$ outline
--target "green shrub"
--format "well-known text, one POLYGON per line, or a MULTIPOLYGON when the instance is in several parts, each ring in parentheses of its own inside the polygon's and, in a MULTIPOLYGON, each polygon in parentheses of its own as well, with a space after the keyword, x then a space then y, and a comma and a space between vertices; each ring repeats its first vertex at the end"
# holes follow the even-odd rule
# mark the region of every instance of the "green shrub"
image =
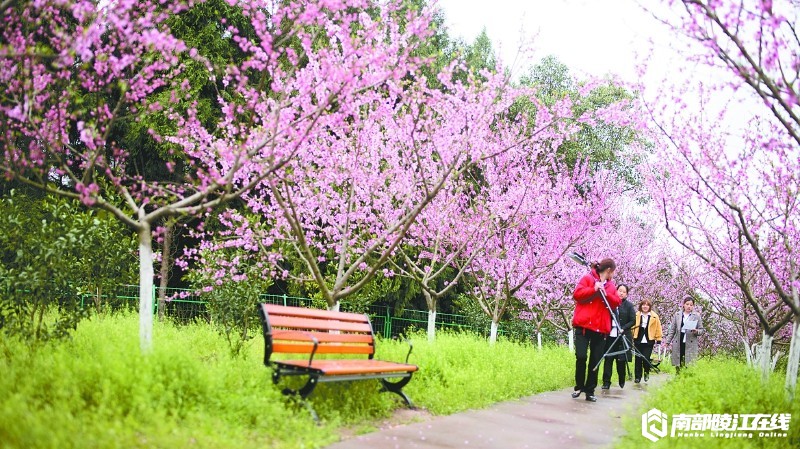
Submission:
POLYGON ((638 413, 626 418, 624 422, 626 435, 614 446, 618 449, 649 447, 668 448, 700 448, 704 449, 742 447, 784 448, 789 447, 800 447, 800 425, 796 420, 800 415, 800 401, 788 402, 783 390, 783 377, 774 375, 768 385, 761 385, 759 374, 739 360, 718 357, 701 359, 664 385, 650 393, 638 413), (641 435, 641 414, 652 408, 657 408, 672 418, 676 414, 720 414, 791 413, 793 417, 788 438, 760 438, 757 434, 752 438, 713 438, 708 431, 704 437, 665 437, 653 444, 641 435))
POLYGON ((235 356, 240 356, 250 340, 258 336, 260 324, 256 311, 260 295, 272 285, 272 280, 263 276, 263 263, 252 257, 246 251, 236 248, 227 248, 217 251, 204 251, 198 266, 189 272, 185 278, 193 285, 196 290, 201 291, 200 298, 205 301, 210 321, 219 333, 225 337, 231 352, 235 356), (228 272, 224 282, 217 279, 218 272, 228 272), (211 284, 215 287, 207 292, 202 290, 211 284))
POLYGON ((83 297, 91 296, 99 307, 99 298, 115 285, 131 282, 135 277, 137 264, 135 254, 136 242, 135 235, 106 212, 86 209, 78 202, 58 197, 27 195, 13 191, 9 195, 0 199, 0 331, 34 343, 54 338, 64 338, 74 329, 78 322, 88 316, 88 310, 83 303, 83 297))

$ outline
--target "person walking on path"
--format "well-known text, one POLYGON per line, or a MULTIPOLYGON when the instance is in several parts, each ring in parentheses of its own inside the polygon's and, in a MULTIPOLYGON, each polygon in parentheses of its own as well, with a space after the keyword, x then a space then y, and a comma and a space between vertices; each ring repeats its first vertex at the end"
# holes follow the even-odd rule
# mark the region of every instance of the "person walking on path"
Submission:
POLYGON ((604 340, 611 330, 611 316, 603 300, 601 290, 605 293, 608 304, 612 311, 618 307, 621 301, 618 295, 616 286, 612 280, 616 267, 614 260, 610 258, 606 258, 592 265, 591 271, 582 277, 578 283, 573 293, 573 297, 576 303, 575 312, 572 320, 576 355, 575 382, 572 398, 578 398, 582 392, 586 394, 585 400, 596 402, 595 390, 597 383, 597 372, 594 368, 598 365, 603 353, 604 340))
POLYGON ((639 305, 639 310, 636 314, 634 327, 632 331, 635 344, 637 351, 642 356, 636 358, 634 365, 634 378, 635 383, 640 383, 643 374, 645 382, 649 380, 650 358, 655 344, 661 344, 662 334, 662 327, 659 316, 652 309, 652 302, 648 299, 643 299, 639 305))
MULTIPOLYGON (((620 329, 617 329, 615 324, 612 319, 612 327, 609 335, 605 341, 605 354, 623 351, 626 347, 621 339, 627 339, 629 349, 632 344, 631 333, 631 327, 635 324, 636 312, 634 305, 627 300, 628 296, 629 288, 626 284, 620 284, 617 288, 617 292, 621 300, 620 306, 614 312, 620 325, 620 329), (618 334, 623 334, 623 336, 617 339, 618 334)), ((630 361, 631 354, 630 350, 613 356, 607 355, 604 362, 603 379, 602 389, 610 389, 614 361, 616 360, 618 378, 620 388, 624 388, 627 372, 627 362, 630 361)))
POLYGON ((671 345, 671 359, 672 365, 676 367, 676 373, 680 373, 681 368, 693 362, 698 358, 699 350, 699 346, 698 337, 705 332, 700 315, 694 311, 694 299, 690 297, 686 297, 683 301, 682 310, 677 311, 673 316, 670 322, 668 329, 667 336, 663 343, 671 345))

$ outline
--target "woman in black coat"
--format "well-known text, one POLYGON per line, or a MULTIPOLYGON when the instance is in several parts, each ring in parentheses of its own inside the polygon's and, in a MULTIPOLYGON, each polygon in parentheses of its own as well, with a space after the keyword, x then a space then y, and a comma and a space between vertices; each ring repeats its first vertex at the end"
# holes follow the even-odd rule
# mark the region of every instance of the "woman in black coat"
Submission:
MULTIPOLYGON (((620 284, 617 289, 618 294, 622 301, 620 305, 615 311, 621 329, 615 329, 613 322, 611 333, 606 339, 606 343, 605 347, 606 351, 612 353, 622 351, 625 349, 622 339, 626 338, 628 342, 628 348, 631 348, 631 329, 635 323, 636 313, 635 307, 631 302, 627 300, 629 288, 626 284, 620 284), (615 337, 621 333, 625 336, 618 339, 615 337)), ((624 388, 626 376, 627 364, 631 356, 630 350, 626 352, 611 356, 607 356, 604 361, 603 380, 602 389, 610 389, 614 359, 617 363, 617 370, 620 388, 624 388)))

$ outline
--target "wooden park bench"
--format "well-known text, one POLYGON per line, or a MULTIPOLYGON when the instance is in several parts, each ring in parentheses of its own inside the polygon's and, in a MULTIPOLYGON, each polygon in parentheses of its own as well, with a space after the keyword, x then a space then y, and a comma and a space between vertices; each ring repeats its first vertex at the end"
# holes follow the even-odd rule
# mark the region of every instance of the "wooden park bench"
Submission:
POLYGON ((398 394, 410 408, 414 406, 402 390, 419 367, 407 363, 412 349, 411 345, 404 364, 374 359, 375 347, 375 338, 368 315, 270 304, 259 304, 259 311, 262 321, 265 344, 264 364, 273 369, 272 379, 276 385, 283 376, 307 376, 307 382, 298 390, 284 389, 283 394, 300 396, 316 420, 316 414, 305 400, 320 382, 329 382, 379 379, 383 390, 398 394), (273 359, 274 354, 296 355, 309 354, 301 358, 273 359), (314 358, 321 354, 332 354, 334 358, 314 358), (388 382, 393 378, 400 378, 398 382, 388 382))

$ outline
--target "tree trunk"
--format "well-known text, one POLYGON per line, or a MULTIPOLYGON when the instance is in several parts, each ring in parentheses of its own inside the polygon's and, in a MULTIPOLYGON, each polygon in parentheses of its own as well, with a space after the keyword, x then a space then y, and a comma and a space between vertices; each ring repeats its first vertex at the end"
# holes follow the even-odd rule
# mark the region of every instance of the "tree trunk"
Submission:
POLYGON ((165 227, 165 233, 163 238, 162 253, 162 257, 160 271, 160 278, 158 294, 158 315, 159 321, 163 320, 165 312, 166 300, 166 292, 168 284, 170 271, 172 263, 171 252, 172 240, 174 229, 174 225, 171 223, 167 223, 165 227))
POLYGON ((568 344, 570 352, 574 352, 574 335, 572 329, 567 330, 568 340, 568 344))
POLYGON ((435 340, 435 327, 436 315, 437 313, 435 309, 433 309, 428 311, 427 334, 428 340, 432 342, 435 340))
POLYGON ((427 338, 431 342, 435 340, 435 323, 437 311, 437 305, 436 298, 427 290, 423 288, 423 295, 425 298, 428 309, 427 338))
MULTIPOLYGON (((800 365, 800 316, 795 315, 793 319, 792 328, 792 336, 790 342, 790 347, 788 356, 786 378, 785 383, 785 387, 789 400, 793 401, 796 390, 798 371, 798 365, 800 365)), ((800 295, 796 287, 793 283, 791 287, 792 299, 795 305, 800 306, 800 295)), ((796 268, 793 263, 790 268, 791 279, 797 279, 796 268)))
POLYGON ((498 325, 497 321, 493 319, 491 322, 490 338, 489 340, 490 344, 495 344, 497 339, 498 325))
POLYGON ((95 304, 97 313, 100 314, 102 310, 102 288, 98 286, 96 288, 95 304))
POLYGON ((773 336, 763 333, 760 351, 758 356, 759 368, 761 372, 761 378, 762 384, 766 385, 769 379, 772 369, 772 348, 773 336))
POLYGON ((744 347, 746 358, 746 362, 748 366, 753 367, 754 367, 754 363, 753 356, 750 345, 746 337, 742 337, 742 340, 744 347))
MULTIPOLYGON (((340 310, 340 301, 337 300, 334 305, 329 305, 328 310, 330 311, 339 312, 340 310)), ((335 334, 339 334, 342 332, 338 330, 330 330, 329 333, 335 334)))
POLYGON ((537 332, 537 345, 539 350, 543 349, 542 348, 542 337, 541 332, 537 332))
POLYGON ((796 389, 798 374, 798 366, 800 363, 800 324, 798 321, 798 317, 795 317, 795 321, 792 325, 792 329, 793 329, 788 357, 788 361, 785 384, 785 388, 790 401, 793 401, 796 389))
POLYGON ((140 321, 140 348, 143 353, 149 353, 152 348, 153 308, 153 278, 154 274, 153 265, 152 238, 150 227, 148 223, 141 223, 142 228, 139 231, 140 284, 140 289, 139 293, 140 299, 139 307, 140 321))

